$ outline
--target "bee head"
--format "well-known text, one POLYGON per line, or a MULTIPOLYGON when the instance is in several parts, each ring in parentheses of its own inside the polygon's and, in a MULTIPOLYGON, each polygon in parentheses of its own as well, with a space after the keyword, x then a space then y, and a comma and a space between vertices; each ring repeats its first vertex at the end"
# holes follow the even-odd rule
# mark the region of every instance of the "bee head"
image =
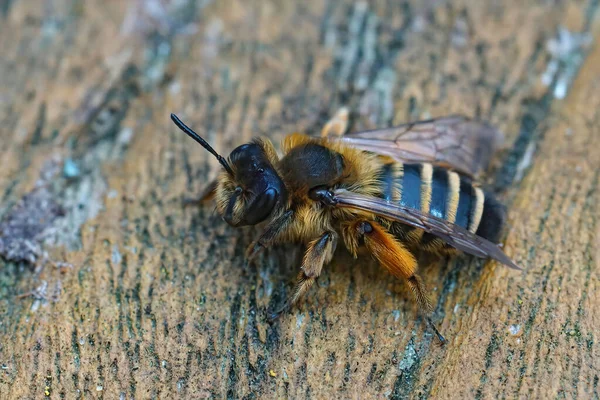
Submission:
POLYGON ((261 142, 257 141, 239 146, 231 152, 228 160, 218 154, 208 143, 179 120, 177 116, 171 114, 172 119, 178 127, 200 144, 218 159, 225 171, 220 177, 216 195, 218 210, 228 224, 235 227, 249 225, 255 225, 267 219, 279 205, 285 203, 286 197, 285 186, 270 161, 261 142))
POLYGON ((278 204, 285 202, 286 193, 284 184, 269 160, 261 143, 254 142, 242 145, 233 150, 229 157, 234 174, 224 176, 217 189, 217 198, 222 200, 218 206, 226 222, 233 226, 254 225, 263 221, 271 215, 278 204))

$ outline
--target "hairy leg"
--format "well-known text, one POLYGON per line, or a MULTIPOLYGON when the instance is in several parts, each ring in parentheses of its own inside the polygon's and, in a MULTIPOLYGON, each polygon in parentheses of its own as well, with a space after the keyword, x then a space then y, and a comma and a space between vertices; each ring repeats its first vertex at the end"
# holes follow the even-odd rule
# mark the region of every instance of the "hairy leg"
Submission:
POLYGON ((246 251, 246 263, 249 264, 265 249, 272 245, 277 238, 287 227, 294 217, 294 210, 287 210, 269 223, 259 238, 259 239, 250 244, 246 251))
POLYGON ((343 136, 346 132, 348 128, 349 110, 345 107, 341 107, 330 120, 326 123, 322 129, 321 133, 321 137, 338 137, 343 136))
POLYGON ((297 278, 296 284, 291 294, 285 302, 282 308, 272 314, 269 319, 273 320, 284 312, 288 310, 308 291, 322 271, 323 266, 331 261, 337 244, 338 235, 333 231, 327 231, 318 238, 310 242, 304 256, 300 272, 297 278))
POLYGON ((446 343, 445 339, 439 332, 433 323, 430 316, 432 311, 432 306, 428 296, 424 283, 420 277, 416 272, 418 265, 417 261, 412 252, 408 249, 379 224, 373 221, 358 221, 344 228, 344 238, 350 251, 355 255, 360 239, 364 240, 365 246, 375 259, 394 276, 406 280, 415 298, 420 310, 424 315, 428 324, 436 334, 441 343, 446 343))

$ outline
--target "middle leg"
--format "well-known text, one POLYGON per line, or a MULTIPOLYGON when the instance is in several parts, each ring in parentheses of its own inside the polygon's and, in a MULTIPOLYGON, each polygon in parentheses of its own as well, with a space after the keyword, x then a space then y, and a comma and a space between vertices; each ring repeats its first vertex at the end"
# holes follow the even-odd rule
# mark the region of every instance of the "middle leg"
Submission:
POLYGON ((286 300, 282 308, 272 314, 269 319, 273 320, 288 310, 309 290, 320 274, 324 265, 330 262, 334 254, 337 244, 338 234, 334 231, 327 231, 318 238, 310 242, 303 258, 301 269, 294 288, 291 294, 286 300))

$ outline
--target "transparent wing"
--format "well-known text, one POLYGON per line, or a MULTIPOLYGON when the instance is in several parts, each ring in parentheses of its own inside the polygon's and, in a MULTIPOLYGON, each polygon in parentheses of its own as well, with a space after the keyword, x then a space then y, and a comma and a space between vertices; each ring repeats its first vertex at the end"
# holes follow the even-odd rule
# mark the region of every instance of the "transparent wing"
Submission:
POLYGON ((484 122, 472 120, 462 116, 449 116, 440 118, 400 125, 395 127, 352 133, 339 137, 330 137, 331 140, 339 140, 350 146, 363 150, 391 157, 399 161, 407 163, 415 163, 426 162, 446 167, 471 177, 476 177, 486 170, 493 154, 500 145, 503 139, 502 134, 490 125, 484 122))
POLYGON ((397 221, 423 230, 440 238, 453 247, 466 253, 479 257, 485 258, 489 257, 515 269, 521 269, 503 252, 499 246, 459 226, 442 219, 402 205, 390 203, 382 199, 370 196, 362 195, 340 189, 335 191, 333 200, 337 207, 355 209, 370 212, 387 219, 397 221))

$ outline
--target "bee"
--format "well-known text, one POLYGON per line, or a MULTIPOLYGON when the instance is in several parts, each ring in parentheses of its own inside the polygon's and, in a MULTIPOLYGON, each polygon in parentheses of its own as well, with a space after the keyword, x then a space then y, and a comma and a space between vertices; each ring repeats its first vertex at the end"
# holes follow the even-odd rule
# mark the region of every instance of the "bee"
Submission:
POLYGON ((494 151, 503 139, 500 132, 488 124, 459 116, 453 116, 411 123, 389 128, 345 134, 345 122, 343 118, 328 126, 319 137, 295 133, 284 137, 281 157, 267 138, 257 138, 234 149, 227 159, 219 154, 203 139, 172 113, 171 118, 175 124, 217 158, 224 169, 216 181, 210 184, 204 198, 215 197, 217 211, 229 225, 236 227, 264 224, 262 234, 247 248, 246 257, 249 263, 261 252, 276 243, 288 241, 304 243, 306 247, 295 286, 281 309, 271 315, 273 319, 294 305, 310 288, 333 257, 340 240, 355 258, 364 250, 394 276, 407 282, 426 321, 441 343, 447 342, 431 320, 432 307, 425 284, 418 274, 417 254, 421 251, 442 255, 452 255, 459 251, 483 258, 491 258, 515 269, 521 269, 497 246, 506 218, 506 208, 473 181, 488 165, 494 151))

